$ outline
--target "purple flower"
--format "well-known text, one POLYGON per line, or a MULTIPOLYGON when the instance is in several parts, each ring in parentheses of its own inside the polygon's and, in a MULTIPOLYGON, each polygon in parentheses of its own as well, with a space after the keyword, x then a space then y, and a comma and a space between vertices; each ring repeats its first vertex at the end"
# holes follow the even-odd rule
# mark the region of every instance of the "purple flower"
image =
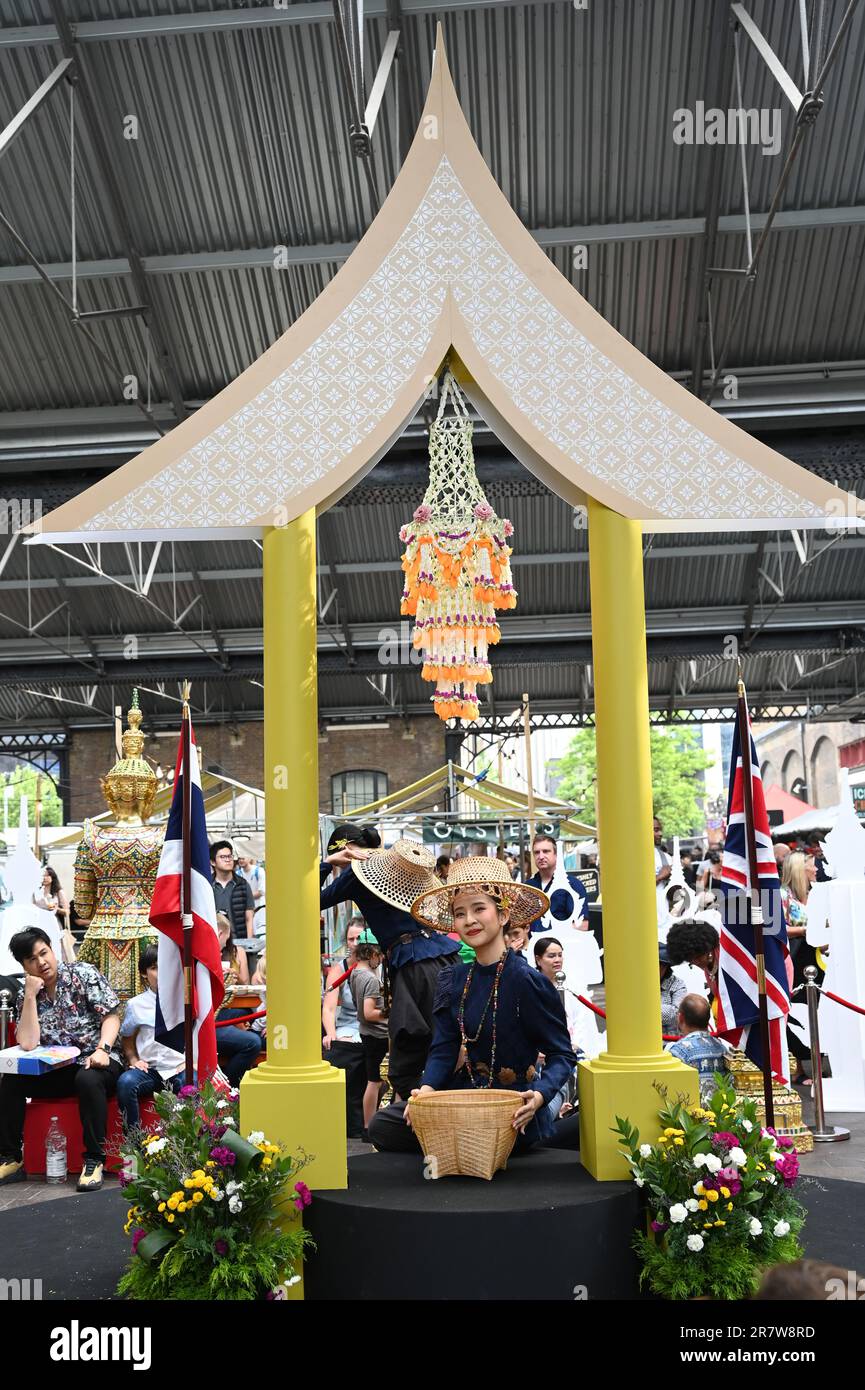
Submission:
POLYGON ((193 1085, 185 1085, 179 1090, 178 1094, 179 1098, 186 1099, 197 1097, 199 1093, 197 1087, 193 1085))
POLYGON ((294 1190, 298 1195, 293 1199, 297 1210, 302 1211, 304 1207, 308 1206, 312 1200, 312 1195, 307 1185, 302 1182, 296 1182, 294 1190))
POLYGON ((223 1239, 219 1238, 214 1243, 214 1250, 216 1254, 222 1257, 228 1253, 228 1243, 223 1239))
POLYGON ((785 1187, 789 1188, 793 1186, 799 1175, 799 1164, 798 1155, 795 1150, 785 1154, 775 1162, 775 1171, 782 1177, 785 1187))
POLYGON ((121 1189, 126 1187, 133 1181, 132 1177, 127 1175, 125 1171, 121 1170, 119 1174, 119 1185, 121 1189))
POLYGON ((657 1221, 659 1220, 653 1220, 650 1224, 653 1231, 657 1233, 662 1232, 667 1229, 668 1223, 657 1221))
POLYGON ((137 1251, 138 1246, 147 1233, 145 1229, 139 1226, 132 1234, 131 1253, 134 1255, 137 1251))
POLYGON ((729 1148, 738 1147, 740 1142, 737 1136, 729 1132, 717 1132, 711 1139, 711 1143, 714 1147, 723 1148, 729 1148))
POLYGON ((210 1158, 222 1167, 233 1167, 236 1162, 235 1154, 229 1149, 224 1146, 217 1145, 210 1150, 210 1158))

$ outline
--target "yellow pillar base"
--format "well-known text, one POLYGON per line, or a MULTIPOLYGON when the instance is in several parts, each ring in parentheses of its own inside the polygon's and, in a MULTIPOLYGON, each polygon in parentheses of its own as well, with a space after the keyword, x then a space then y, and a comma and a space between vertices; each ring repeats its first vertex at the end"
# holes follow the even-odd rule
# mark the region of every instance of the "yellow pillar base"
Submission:
MULTIPOLYGON (((347 1188, 347 1151, 345 1109, 345 1076, 343 1071, 323 1061, 307 1067, 284 1067, 266 1062, 245 1073, 240 1085, 240 1130, 244 1138, 250 1132, 261 1130, 270 1142, 282 1144, 294 1154, 302 1147, 311 1160, 298 1177, 312 1190, 347 1188)), ((303 1219, 287 1195, 285 1210, 280 1222, 284 1229, 303 1219)), ((288 1290, 289 1301, 303 1301, 305 1286, 301 1264, 301 1281, 288 1290)))
POLYGON ((240 1086, 240 1122, 243 1135, 260 1129, 271 1142, 284 1144, 292 1153, 302 1146, 311 1159, 301 1178, 312 1189, 343 1189, 347 1187, 347 1155, 344 1072, 323 1061, 307 1067, 286 1067, 267 1062, 246 1072, 240 1086))
POLYGON ((580 1134, 581 1145, 580 1156, 583 1167, 598 1181, 629 1180, 630 1171, 614 1131, 617 1117, 626 1118, 640 1132, 641 1142, 654 1142, 659 1132, 658 1112, 664 1101, 655 1088, 655 1083, 667 1087, 671 1099, 682 1095, 695 1105, 699 1103, 698 1071, 666 1052, 649 1056, 615 1058, 607 1054, 579 1064, 580 1134))

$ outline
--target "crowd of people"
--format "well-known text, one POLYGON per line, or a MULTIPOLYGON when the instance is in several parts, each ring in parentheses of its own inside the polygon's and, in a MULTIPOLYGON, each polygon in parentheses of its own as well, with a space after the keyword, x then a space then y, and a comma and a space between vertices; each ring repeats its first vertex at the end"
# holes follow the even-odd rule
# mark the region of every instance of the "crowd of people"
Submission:
MULTIPOLYGON (((354 907, 341 948, 322 974, 322 1055, 346 1073, 347 1133, 384 1149, 413 1150, 409 1101, 431 1089, 498 1084, 519 1091, 519 1143, 576 1147, 577 1061, 585 1054, 586 1004, 564 982, 565 947, 571 932, 590 932, 586 889, 580 877, 559 865, 559 846, 551 835, 538 833, 531 844, 536 873, 522 876, 516 857, 434 856, 415 841, 401 841, 384 851, 375 829, 347 824, 336 826, 321 865, 321 912, 344 902, 354 907)), ((24 1049, 45 1044, 79 1047, 81 1063, 40 1076, 5 1076, 0 1084, 0 1185, 22 1179, 21 1142, 26 1098, 77 1096, 85 1136, 80 1191, 101 1187, 107 1102, 114 1093, 126 1125, 139 1123, 140 1102, 165 1087, 178 1088, 184 1074, 184 1057, 155 1039, 158 966, 156 945, 147 943, 139 955, 140 993, 123 1004, 93 965, 56 957, 50 938, 40 927, 13 936, 10 949, 23 971, 16 1008, 17 1040, 24 1049)), ((719 941, 716 913, 723 846, 681 855, 678 874, 655 819, 655 867, 659 925, 664 921, 666 940, 659 940, 659 1004, 661 1024, 670 1051, 708 1080, 722 1061, 725 1045, 712 1032, 712 1000, 717 988, 719 941), (675 969, 684 964, 703 971, 704 989, 697 993, 675 969)), ((244 1020, 250 1005, 234 1003, 239 990, 267 982, 264 953, 251 975, 245 947, 264 935, 265 870, 223 839, 211 845, 213 887, 226 996, 217 1018, 220 1066, 233 1086, 263 1055, 265 1025, 244 1020)), ((809 887, 823 872, 814 844, 798 849, 781 843, 775 846, 790 950, 790 985, 801 982, 806 964, 821 967, 821 954, 805 940, 809 887)), ((35 904, 68 920, 70 908, 54 870, 47 865, 35 904)), ((790 1028, 790 1046, 804 1079, 806 1041, 790 1028)))

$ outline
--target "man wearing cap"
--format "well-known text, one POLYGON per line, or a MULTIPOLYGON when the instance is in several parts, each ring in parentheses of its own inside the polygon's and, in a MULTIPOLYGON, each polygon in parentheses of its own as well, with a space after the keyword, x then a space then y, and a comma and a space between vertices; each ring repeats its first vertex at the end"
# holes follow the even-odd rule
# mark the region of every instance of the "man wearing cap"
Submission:
POLYGON ((354 902, 382 950, 391 983, 389 1077, 397 1095, 404 1099, 419 1085, 432 1035, 432 1012, 438 974, 442 967, 460 959, 453 939, 424 927, 409 914, 413 902, 423 892, 440 885, 434 874, 435 861, 432 853, 417 841, 401 840, 387 850, 377 848, 378 834, 366 828, 343 824, 336 827, 329 840, 327 857, 321 864, 321 911, 343 902, 354 902), (324 882, 334 867, 344 871, 328 885, 324 882))

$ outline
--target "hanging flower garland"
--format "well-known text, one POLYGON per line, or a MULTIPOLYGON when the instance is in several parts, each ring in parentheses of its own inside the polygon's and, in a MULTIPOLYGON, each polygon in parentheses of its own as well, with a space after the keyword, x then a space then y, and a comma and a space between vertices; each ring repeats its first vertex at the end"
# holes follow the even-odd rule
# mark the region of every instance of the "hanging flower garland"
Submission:
POLYGON ((423 653, 422 678, 435 683, 433 707, 442 720, 457 717, 470 721, 478 717, 477 685, 493 681, 488 651, 501 637, 495 610, 513 609, 518 599, 511 579, 509 537, 513 535, 512 522, 498 517, 486 498, 476 476, 472 445, 472 427, 466 403, 450 370, 445 375, 437 418, 429 433, 430 481, 422 503, 399 534, 406 547, 401 563, 406 577, 400 612, 416 618, 412 645, 423 653))

